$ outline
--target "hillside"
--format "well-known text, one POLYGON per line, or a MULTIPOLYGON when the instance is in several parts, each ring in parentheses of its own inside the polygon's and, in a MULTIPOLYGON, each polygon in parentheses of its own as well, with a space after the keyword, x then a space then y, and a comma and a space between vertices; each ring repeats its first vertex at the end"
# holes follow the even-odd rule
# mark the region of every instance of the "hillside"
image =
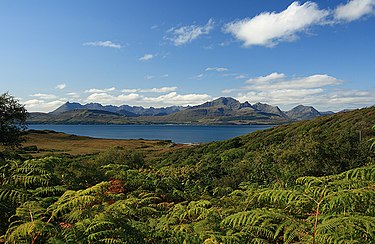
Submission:
POLYGON ((40 123, 61 124, 126 124, 130 122, 129 117, 117 113, 106 111, 100 110, 78 109, 76 110, 71 110, 56 114, 35 113, 31 113, 28 122, 31 123, 40 123))
POLYGON ((173 166, 177 172, 187 167, 194 167, 194 180, 203 181, 201 185, 209 185, 213 187, 237 187, 240 182, 244 181, 270 183, 275 181, 292 182, 298 177, 304 175, 312 175, 319 176, 337 173, 369 163, 374 161, 373 154, 370 158, 368 140, 373 134, 371 128, 375 122, 375 107, 371 107, 317 118, 307 121, 296 122, 253 133, 225 141, 211 143, 175 152, 165 157, 161 162, 164 166, 173 166))
POLYGON ((292 240, 296 243, 375 243, 375 216, 373 206, 375 199, 375 155, 368 139, 375 137, 371 129, 375 120, 375 107, 372 107, 279 126, 228 140, 193 146, 185 146, 179 149, 167 141, 121 141, 89 138, 42 131, 29 133, 32 141, 20 156, 14 153, 7 156, 6 160, 0 160, 0 243, 65 243, 68 239, 73 242, 102 243, 288 243, 292 240), (39 150, 44 150, 56 153, 59 157, 46 157, 34 159, 26 159, 37 143, 39 150), (94 155, 80 155, 84 151, 69 151, 69 147, 84 147, 94 143, 91 148, 85 148, 87 153, 100 152, 94 155), (105 146, 117 145, 104 151, 105 146))
POLYGON ((52 112, 50 113, 32 113, 28 121, 30 123, 91 124, 138 124, 161 123, 211 124, 281 124, 297 120, 310 119, 332 113, 330 112, 320 112, 312 107, 300 105, 289 111, 283 111, 277 106, 273 106, 262 103, 256 103, 252 105, 247 102, 242 103, 230 97, 222 97, 196 106, 186 107, 174 106, 163 108, 145 108, 138 106, 132 106, 126 105, 118 106, 108 105, 104 106, 97 103, 91 103, 84 105, 67 102, 52 112))

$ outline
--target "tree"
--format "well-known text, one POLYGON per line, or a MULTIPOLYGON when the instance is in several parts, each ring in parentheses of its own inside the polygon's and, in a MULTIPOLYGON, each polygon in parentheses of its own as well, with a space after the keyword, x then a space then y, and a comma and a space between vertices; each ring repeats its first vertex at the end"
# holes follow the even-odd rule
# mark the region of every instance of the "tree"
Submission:
POLYGON ((19 103, 19 101, 12 96, 7 93, 5 93, 0 96, 0 143, 5 146, 18 146, 23 140, 22 136, 23 132, 26 128, 26 121, 28 114, 26 110, 23 105, 19 103))

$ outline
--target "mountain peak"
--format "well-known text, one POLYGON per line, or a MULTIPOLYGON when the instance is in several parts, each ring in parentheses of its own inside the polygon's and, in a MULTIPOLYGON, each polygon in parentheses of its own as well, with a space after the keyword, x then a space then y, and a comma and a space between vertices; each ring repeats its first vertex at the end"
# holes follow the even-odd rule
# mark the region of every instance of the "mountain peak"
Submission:
POLYGON ((317 110, 314 107, 310 106, 299 105, 286 112, 289 118, 297 120, 301 120, 310 119, 320 116, 322 116, 322 114, 317 110))
POLYGON ((198 108, 215 107, 226 107, 232 109, 236 109, 240 108, 241 104, 239 101, 231 97, 221 97, 211 101, 210 101, 200 105, 194 106, 191 108, 198 108))
POLYGON ((264 113, 272 114, 285 118, 287 117, 285 113, 283 111, 282 112, 278 106, 273 106, 268 104, 257 102, 259 103, 253 104, 253 106, 252 107, 257 110, 264 113))
POLYGON ((75 102, 70 102, 68 101, 50 113, 53 114, 59 114, 72 110, 78 109, 82 109, 83 106, 79 103, 75 102))

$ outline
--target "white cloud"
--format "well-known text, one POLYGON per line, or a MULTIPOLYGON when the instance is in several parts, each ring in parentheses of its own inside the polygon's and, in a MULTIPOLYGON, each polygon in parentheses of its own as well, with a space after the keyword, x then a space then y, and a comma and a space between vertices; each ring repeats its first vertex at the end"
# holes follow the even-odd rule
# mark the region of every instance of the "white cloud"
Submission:
POLYGON ((273 73, 269 75, 251 79, 245 82, 250 85, 246 87, 247 89, 258 90, 278 90, 287 89, 285 90, 294 89, 292 90, 301 89, 309 89, 322 87, 329 86, 338 85, 342 83, 342 81, 331 76, 324 74, 319 74, 313 75, 306 77, 287 79, 285 79, 285 74, 273 73))
POLYGON ((48 94, 38 93, 36 94, 35 94, 29 96, 40 98, 38 99, 48 100, 52 100, 57 98, 57 96, 52 94, 48 94))
POLYGON ((204 70, 206 71, 214 71, 221 72, 228 71, 228 69, 223 67, 209 67, 204 70))
POLYGON ((346 3, 347 4, 342 4, 337 7, 334 11, 334 18, 339 21, 346 21, 348 22, 356 20, 366 15, 373 14, 374 14, 375 10, 374 8, 375 6, 375 0, 351 0, 346 3))
POLYGON ((140 92, 145 92, 158 93, 162 93, 176 91, 177 89, 177 87, 163 87, 159 88, 155 88, 147 89, 142 89, 138 91, 140 92))
POLYGON ((139 89, 123 89, 122 92, 125 93, 134 93, 139 91, 139 89))
POLYGON ((66 102, 65 99, 62 98, 62 99, 51 101, 46 102, 45 100, 35 99, 28 100, 24 102, 26 109, 30 112, 49 112, 54 110, 66 102))
POLYGON ((177 90, 177 87, 161 87, 159 88, 141 89, 123 89, 122 92, 127 93, 141 92, 144 93, 163 93, 175 91, 177 90))
POLYGON ((71 93, 67 93, 66 95, 73 99, 77 99, 81 97, 80 96, 79 94, 74 92, 69 92, 71 93))
POLYGON ((268 75, 250 79, 245 82, 246 86, 241 88, 227 89, 223 90, 222 93, 236 93, 235 97, 242 102, 247 101, 251 103, 262 102, 280 106, 282 109, 287 110, 299 104, 311 105, 322 111, 329 110, 333 110, 337 111, 346 108, 355 108, 367 106, 375 104, 375 96, 373 96, 373 91, 347 90, 341 89, 340 86, 344 81, 325 74, 319 74, 303 77, 288 77, 284 74, 275 72, 268 75))
POLYGON ((177 94, 176 92, 172 92, 165 95, 162 95, 158 97, 145 97, 143 101, 148 102, 153 104, 157 104, 176 105, 195 105, 203 103, 211 99, 211 96, 210 96, 206 94, 187 94, 183 95, 181 94, 177 94))
POLYGON ((131 103, 132 105, 151 106, 158 107, 156 106, 175 105, 193 105, 200 104, 207 101, 211 99, 211 96, 204 94, 179 94, 175 92, 171 92, 165 95, 161 95, 156 97, 150 97, 141 95, 136 93, 126 94, 114 95, 107 93, 94 93, 87 97, 85 101, 88 102, 97 102, 103 104, 122 105, 127 103, 131 103))
POLYGON ((115 87, 111 87, 111 88, 98 89, 94 88, 87 90, 85 90, 85 93, 100 93, 114 91, 117 89, 115 87))
POLYGON ((61 90, 63 90, 66 86, 66 84, 64 83, 60 84, 59 84, 54 88, 61 90))
POLYGON ((235 79, 244 79, 248 76, 241 74, 237 76, 236 75, 235 79))
POLYGON ((87 42, 82 45, 86 46, 90 46, 101 47, 106 47, 118 49, 122 48, 123 47, 119 44, 114 43, 111 41, 94 41, 92 42, 87 42))
POLYGON ((297 34, 305 31, 311 26, 319 24, 325 24, 326 18, 330 13, 328 10, 320 10, 317 4, 313 2, 307 2, 301 5, 297 2, 293 2, 289 7, 280 13, 270 12, 264 12, 254 17, 232 22, 225 25, 224 28, 224 32, 232 34, 235 38, 244 42, 244 46, 248 47, 255 45, 272 47, 283 41, 292 41, 298 38, 297 34))
POLYGON ((246 83, 250 84, 255 83, 261 83, 273 81, 282 79, 286 76, 284 75, 286 74, 280 73, 275 72, 270 74, 269 75, 257 77, 256 78, 252 78, 246 81, 246 83))
POLYGON ((155 56, 152 54, 146 54, 138 59, 140 60, 138 61, 147 61, 153 59, 155 56))
POLYGON ((148 75, 144 76, 145 81, 146 80, 149 80, 157 78, 165 78, 169 77, 169 74, 165 74, 161 75, 148 75))
POLYGON ((203 26, 193 25, 178 27, 171 28, 171 29, 167 31, 168 35, 164 38, 171 41, 172 41, 175 46, 180 46, 189 43, 194 40, 203 35, 207 35, 213 29, 214 25, 214 22, 211 18, 207 23, 207 24, 203 26))
POLYGON ((240 91, 242 89, 226 89, 222 90, 223 95, 224 94, 228 94, 232 93, 236 91, 240 91))
POLYGON ((86 98, 86 102, 96 102, 104 104, 119 105, 123 104, 125 102, 129 102, 134 101, 140 98, 140 95, 135 93, 126 94, 114 95, 104 92, 99 92, 101 93, 95 93, 91 94, 86 98))
POLYGON ((201 80, 204 76, 204 74, 199 74, 197 75, 192 77, 192 79, 201 80))

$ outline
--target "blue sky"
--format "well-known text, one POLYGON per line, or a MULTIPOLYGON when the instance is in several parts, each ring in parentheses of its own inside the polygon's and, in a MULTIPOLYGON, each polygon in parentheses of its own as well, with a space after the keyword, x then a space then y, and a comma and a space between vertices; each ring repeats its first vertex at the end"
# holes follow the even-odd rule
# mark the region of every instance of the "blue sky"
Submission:
POLYGON ((82 0, 78 1, 16 0, 2 0, 0 4, 0 77, 1 93, 8 92, 21 100, 30 111, 50 111, 67 101, 84 103, 95 102, 118 105, 125 104, 146 106, 193 105, 223 96, 231 96, 241 101, 262 102, 277 105, 282 109, 287 110, 298 104, 311 105, 321 110, 340 110, 346 108, 357 108, 375 104, 375 58, 375 0, 283 1, 266 0, 258 1, 243 0, 231 1, 206 0, 174 1, 170 0, 156 1, 148 0, 110 1, 82 0))

